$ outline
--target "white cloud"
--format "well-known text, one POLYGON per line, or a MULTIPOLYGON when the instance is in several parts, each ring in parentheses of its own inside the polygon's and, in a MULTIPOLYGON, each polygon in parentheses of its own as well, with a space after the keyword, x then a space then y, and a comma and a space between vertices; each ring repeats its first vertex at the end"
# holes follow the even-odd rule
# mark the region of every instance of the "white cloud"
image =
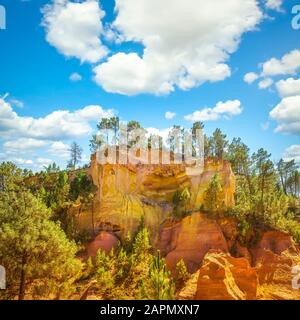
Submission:
POLYGON ((233 116, 236 116, 242 113, 241 102, 238 100, 229 100, 226 102, 218 102, 216 106, 213 108, 206 108, 185 116, 184 119, 191 122, 202 121, 214 121, 219 119, 223 116, 226 120, 227 119, 233 116))
POLYGON ((8 152, 13 153, 19 153, 30 152, 36 149, 39 149, 46 146, 48 142, 44 140, 40 140, 29 138, 19 138, 19 139, 7 141, 3 144, 4 149, 8 152))
POLYGON ((296 163, 300 165, 300 145, 292 145, 286 149, 283 156, 284 160, 287 161, 295 160, 296 163))
POLYGON ((300 95, 300 79, 289 78, 285 80, 281 80, 276 83, 276 87, 279 94, 282 98, 291 96, 300 95))
POLYGON ((300 134, 300 95, 295 96, 283 98, 281 102, 270 112, 270 117, 274 120, 278 122, 278 125, 275 130, 277 132, 289 133, 300 134))
POLYGON ((281 11, 281 7, 283 3, 283 0, 265 0, 266 3, 265 4, 268 9, 276 10, 277 11, 281 11))
POLYGON ((258 85, 260 89, 266 89, 268 88, 273 84, 273 80, 270 78, 266 78, 262 80, 261 80, 258 85))
POLYGON ((114 114, 113 110, 104 110, 101 106, 95 105, 87 106, 82 109, 77 110, 73 112, 66 110, 61 110, 55 111, 47 115, 43 118, 24 117, 19 115, 14 111, 9 103, 2 99, 0 99, 0 133, 2 137, 23 137, 43 140, 44 139, 48 140, 67 139, 80 137, 91 133, 92 129, 90 125, 90 121, 97 121, 104 117, 110 117, 114 114))
POLYGON ((70 150, 69 152, 70 148, 69 145, 66 144, 61 141, 56 141, 54 142, 53 142, 48 150, 48 153, 53 156, 61 158, 65 160, 66 160, 69 158, 70 150))
POLYGON ((264 63, 263 62, 262 68, 263 72, 262 70, 263 75, 269 77, 267 76, 288 75, 295 75, 300 67, 300 50, 294 50, 284 55, 281 59, 273 58, 272 58, 264 63))
POLYGON ((33 161, 29 159, 15 158, 13 158, 10 160, 18 165, 24 166, 24 165, 28 166, 29 164, 29 166, 33 165, 33 161))
POLYGON ((244 81, 249 84, 251 84, 259 78, 259 75, 253 72, 251 72, 247 73, 244 77, 244 81))
POLYGON ((144 45, 144 50, 141 56, 134 52, 130 53, 116 53, 105 62, 94 68, 95 76, 95 81, 107 91, 128 95, 133 95, 143 93, 167 94, 175 90, 176 86, 183 90, 187 90, 198 86, 207 81, 213 82, 223 80, 231 75, 230 67, 226 63, 230 55, 238 49, 241 37, 247 31, 254 30, 258 23, 262 20, 263 16, 256 0, 247 0, 243 1, 237 0, 208 1, 204 0, 151 0, 116 0, 116 18, 112 25, 118 41, 134 41, 144 45))
POLYGON ((53 160, 46 158, 42 158, 40 157, 36 159, 36 166, 37 164, 39 168, 43 168, 48 166, 54 162, 53 160))
POLYGON ((165 114, 165 118, 168 120, 172 120, 176 115, 176 113, 169 111, 168 110, 165 114))
POLYGON ((42 24, 45 28, 47 41, 61 53, 68 57, 75 57, 79 59, 83 62, 88 62, 95 63, 107 55, 108 50, 101 42, 100 37, 103 32, 103 26, 101 20, 106 13, 100 8, 98 0, 89 0, 81 2, 74 2, 67 0, 53 0, 53 3, 45 6, 42 10, 43 14, 43 20, 42 24))
POLYGON ((76 73, 73 73, 70 75, 69 80, 73 82, 77 82, 82 80, 82 76, 78 73, 74 72, 76 73))

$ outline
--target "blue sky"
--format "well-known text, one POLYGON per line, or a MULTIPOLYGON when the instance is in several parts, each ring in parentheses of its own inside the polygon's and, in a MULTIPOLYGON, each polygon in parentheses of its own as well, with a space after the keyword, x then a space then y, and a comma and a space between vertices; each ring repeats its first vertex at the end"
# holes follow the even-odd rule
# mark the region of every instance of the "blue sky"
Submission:
POLYGON ((159 6, 159 1, 141 0, 139 7, 137 0, 100 1, 0 0, 6 10, 7 30, 0 30, 0 160, 10 160, 34 170, 54 161, 62 166, 66 165, 68 145, 75 140, 84 148, 85 160, 89 157, 88 141, 99 117, 103 115, 117 114, 124 121, 133 119, 140 121, 145 128, 167 129, 175 123, 189 128, 192 122, 185 119, 204 120, 206 134, 211 134, 216 127, 220 128, 231 138, 238 136, 254 151, 261 147, 271 151, 274 161, 283 156, 288 159, 294 158, 300 163, 300 83, 299 79, 300 63, 300 30, 293 30, 291 23, 293 16, 291 11, 297 0, 240 1, 236 0, 212 1, 197 0, 179 1, 167 1, 159 6), (173 119, 165 119, 166 111, 177 113, 173 119), (216 12, 216 16, 206 20, 204 12, 216 12), (245 75, 251 72, 255 73, 251 80, 244 81, 245 75), (80 75, 76 81, 69 80, 73 73, 80 75), (46 12, 42 9, 46 4, 51 5, 46 12))

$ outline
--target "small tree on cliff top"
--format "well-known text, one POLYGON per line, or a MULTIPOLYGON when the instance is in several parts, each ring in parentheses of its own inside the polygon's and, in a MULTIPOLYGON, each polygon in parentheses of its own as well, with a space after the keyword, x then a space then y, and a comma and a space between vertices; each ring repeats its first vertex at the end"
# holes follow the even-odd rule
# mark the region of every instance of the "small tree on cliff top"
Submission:
POLYGON ((70 159, 68 164, 68 168, 75 170, 77 165, 81 162, 82 156, 82 148, 75 142, 73 142, 71 146, 69 152, 70 150, 70 159))

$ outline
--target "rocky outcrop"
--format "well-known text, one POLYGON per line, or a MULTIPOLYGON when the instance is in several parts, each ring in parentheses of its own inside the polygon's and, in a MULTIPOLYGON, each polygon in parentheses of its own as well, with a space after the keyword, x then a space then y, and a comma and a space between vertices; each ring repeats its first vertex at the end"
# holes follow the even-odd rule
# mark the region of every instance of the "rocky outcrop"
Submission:
POLYGON ((270 231, 263 234, 259 242, 251 251, 253 259, 253 262, 257 271, 259 282, 259 286, 257 299, 280 300, 291 300, 300 299, 300 290, 296 290, 292 288, 292 280, 294 276, 292 272, 293 267, 300 265, 300 254, 291 236, 282 232, 274 231, 270 231))
POLYGON ((223 234, 219 226, 215 220, 209 219, 203 213, 195 213, 185 218, 180 222, 175 223, 169 222, 163 226, 160 239, 158 246, 162 253, 165 257, 167 265, 170 270, 174 271, 177 263, 182 259, 185 263, 189 272, 196 272, 200 266, 204 256, 211 249, 219 249, 228 252, 227 244, 223 234))
POLYGON ((195 283, 195 278, 191 279, 180 292, 177 296, 181 299, 220 300, 251 300, 255 299, 262 300, 300 300, 300 290, 293 289, 292 284, 292 280, 297 276, 291 272, 296 266, 300 266, 300 254, 291 237, 286 234, 274 231, 270 231, 263 234, 260 240, 254 248, 249 249, 236 242, 232 248, 232 253, 234 253, 234 257, 229 254, 219 250, 211 250, 206 254, 198 271, 197 289, 195 283))
POLYGON ((96 256, 98 251, 101 250, 106 251, 104 252, 109 253, 112 249, 116 249, 118 244, 118 239, 111 233, 104 231, 103 231, 99 233, 99 234, 93 241, 89 243, 86 249, 87 255, 89 257, 94 257, 96 256))
POLYGON ((293 267, 300 265, 300 255, 292 254, 288 251, 283 252, 280 256, 268 250, 266 250, 260 260, 256 267, 258 275, 259 283, 259 288, 258 292, 257 299, 266 300, 300 300, 300 289, 293 289, 292 285, 292 281, 295 276, 292 272, 293 267))
POLYGON ((195 298, 195 294, 197 290, 197 286, 199 277, 199 269, 197 272, 191 275, 190 279, 186 282, 184 286, 179 292, 177 295, 176 299, 181 300, 194 300, 195 298))
POLYGON ((227 254, 220 251, 209 251, 204 259, 202 267, 200 268, 196 294, 195 297, 196 300, 252 300, 256 298, 257 285, 258 285, 257 273, 255 269, 251 267, 248 260, 244 258, 234 258, 227 254))
POLYGON ((143 164, 141 163, 123 165, 117 164, 110 164, 100 165, 97 162, 93 156, 89 173, 92 178, 93 182, 98 189, 94 199, 89 206, 78 209, 74 215, 78 221, 78 228, 96 232, 101 232, 103 225, 112 225, 119 230, 118 234, 122 239, 128 232, 134 234, 142 222, 149 229, 153 243, 157 242, 161 225, 165 220, 172 216, 173 208, 172 198, 175 192, 186 187, 190 190, 191 198, 186 207, 189 211, 199 210, 203 202, 205 192, 213 176, 217 173, 220 175, 224 191, 224 198, 223 202, 226 207, 231 207, 234 203, 234 176, 228 162, 224 161, 207 161, 202 172, 196 172, 192 171, 193 167, 182 164, 154 165, 143 164))
POLYGON ((287 250, 291 252, 296 252, 296 249, 295 244, 291 236, 285 233, 276 231, 270 231, 264 233, 261 238, 257 245, 253 248, 252 247, 251 251, 253 258, 253 263, 257 263, 262 259, 263 259, 266 251, 270 251, 277 255, 279 255, 283 252, 287 250))

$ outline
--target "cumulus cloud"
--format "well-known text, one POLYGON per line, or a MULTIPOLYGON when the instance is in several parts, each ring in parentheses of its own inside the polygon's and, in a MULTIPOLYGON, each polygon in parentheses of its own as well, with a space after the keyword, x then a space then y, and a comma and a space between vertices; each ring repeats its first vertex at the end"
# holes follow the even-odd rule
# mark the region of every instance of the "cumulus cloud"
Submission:
POLYGON ((168 120, 172 120, 176 115, 176 113, 169 111, 168 110, 165 114, 165 118, 168 120))
POLYGON ((236 116, 242 113, 241 101, 237 100, 229 100, 226 102, 218 102, 216 106, 213 108, 206 108, 185 116, 185 120, 192 122, 201 121, 214 121, 220 119, 222 116, 226 119, 236 116))
POLYGON ((37 164, 39 168, 43 168, 48 166, 53 163, 53 160, 51 159, 38 157, 36 160, 36 164, 37 164))
POLYGON ((51 113, 42 118, 37 118, 20 116, 14 111, 9 103, 2 99, 0 99, 0 133, 2 137, 18 137, 38 139, 57 140, 74 138, 86 135, 91 133, 92 129, 90 125, 90 121, 97 121, 103 117, 110 117, 114 114, 113 110, 104 110, 101 106, 95 105, 86 106, 82 109, 77 110, 73 112, 66 110, 59 110, 51 113))
POLYGON ((300 79, 289 78, 285 80, 281 80, 276 83, 276 87, 279 94, 282 98, 291 96, 300 95, 300 79))
POLYGON ((79 59, 83 62, 88 62, 95 63, 107 55, 108 49, 101 43, 100 36, 104 32, 101 20, 106 13, 100 8, 98 0, 89 0, 81 2, 75 2, 67 0, 53 0, 52 4, 44 6, 42 10, 43 14, 43 19, 42 24, 45 28, 47 41, 59 51, 67 57, 75 57, 79 59))
POLYGON ((76 73, 73 73, 70 75, 69 80, 73 82, 77 82, 82 80, 82 76, 78 73, 74 72, 76 73))
POLYGON ((286 149, 283 156, 284 160, 287 161, 295 160, 296 163, 300 165, 300 145, 292 145, 286 149))
POLYGON ((244 79, 245 82, 249 84, 251 84, 259 78, 259 75, 253 72, 248 72, 250 73, 245 74, 244 79))
POLYGON ((289 75, 295 75, 300 67, 300 50, 294 50, 286 54, 280 59, 275 58, 271 58, 271 59, 262 64, 262 73, 263 75, 269 77, 267 76, 289 75))
POLYGON ((276 10, 277 11, 281 11, 281 7, 283 3, 283 0, 265 0, 265 4, 268 9, 276 10))
POLYGON ((250 84, 259 78, 262 79, 258 84, 260 89, 265 89, 270 87, 274 82, 272 78, 277 76, 290 75, 296 75, 300 67, 300 50, 295 49, 290 52, 286 54, 280 59, 274 57, 268 60, 263 63, 259 64, 260 72, 258 73, 251 72, 246 74, 244 77, 244 81, 250 84))
POLYGON ((44 140, 40 140, 29 138, 21 138, 14 140, 10 141, 6 141, 3 145, 4 148, 7 152, 12 153, 19 153, 26 152, 26 153, 46 146, 48 142, 44 140))
POLYGON ((273 84, 273 80, 270 78, 266 78, 262 80, 261 80, 258 85, 260 89, 266 89, 268 88, 273 84))
POLYGON ((65 160, 67 160, 69 157, 70 153, 70 149, 69 145, 66 144, 61 141, 57 141, 53 142, 48 150, 48 153, 53 156, 61 158, 65 160))
POLYGON ((116 0, 116 18, 112 25, 112 29, 118 41, 134 41, 143 45, 144 49, 141 55, 135 52, 127 53, 120 52, 113 55, 105 62, 94 68, 95 76, 95 81, 107 91, 128 95, 133 95, 142 93, 167 94, 174 91, 176 87, 186 90, 196 87, 207 81, 213 82, 223 80, 231 75, 230 67, 226 63, 230 55, 238 49, 241 37, 245 32, 253 30, 262 19, 263 15, 256 0, 225 0, 221 1, 191 0, 184 1, 180 0, 116 0))
POLYGON ((278 124, 275 130, 277 132, 287 133, 300 134, 300 95, 283 98, 281 102, 270 112, 270 116, 273 120, 277 121, 278 124))

